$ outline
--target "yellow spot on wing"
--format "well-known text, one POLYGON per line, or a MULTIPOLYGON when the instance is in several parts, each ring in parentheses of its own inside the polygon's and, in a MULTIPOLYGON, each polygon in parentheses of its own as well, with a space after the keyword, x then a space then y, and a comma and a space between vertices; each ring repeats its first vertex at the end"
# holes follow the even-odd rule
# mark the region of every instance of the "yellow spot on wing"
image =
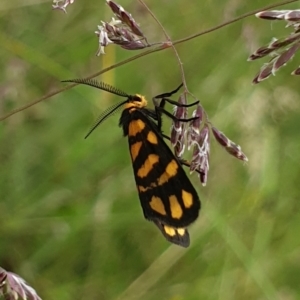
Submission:
POLYGON ((167 235, 172 236, 172 237, 176 235, 176 232, 174 228, 172 227, 171 227, 164 225, 164 230, 167 235))
POLYGON ((167 165, 167 166, 164 173, 162 174, 158 180, 158 185, 162 185, 167 182, 168 182, 169 179, 177 174, 178 164, 174 159, 167 165))
POLYGON ((180 205, 176 196, 174 195, 172 195, 169 197, 170 207, 172 218, 180 219, 182 217, 183 211, 180 205))
POLYGON ((184 228, 178 228, 177 231, 180 236, 184 236, 186 231, 184 228))
POLYGON ((166 172, 171 176, 169 177, 174 176, 177 174, 178 164, 174 159, 167 165, 166 172))
POLYGON ((152 182, 149 186, 146 187, 142 186, 137 186, 139 192, 145 192, 158 186, 156 184, 152 182))
POLYGON ((191 193, 187 192, 184 190, 182 190, 182 198, 185 208, 190 208, 193 204, 193 197, 191 193))
POLYGON ((151 143, 152 144, 158 144, 158 140, 156 135, 153 131, 149 131, 148 135, 147 136, 147 141, 151 143))
POLYGON ((166 215, 166 213, 164 205, 161 199, 161 198, 154 196, 152 196, 151 201, 149 203, 151 208, 155 211, 162 215, 166 215))
POLYGON ((131 155, 132 157, 132 161, 134 162, 139 153, 142 146, 142 142, 137 142, 133 144, 132 144, 130 148, 131 155))
POLYGON ((159 156, 155 154, 150 154, 147 158, 144 163, 140 168, 137 173, 138 177, 142 178, 147 176, 150 171, 152 170, 155 163, 158 163, 159 159, 159 156))
POLYGON ((137 134, 142 132, 146 125, 145 124, 141 119, 136 119, 138 120, 132 120, 129 124, 129 136, 136 136, 137 134))
POLYGON ((137 187, 139 192, 146 192, 149 188, 150 187, 138 186, 137 187))

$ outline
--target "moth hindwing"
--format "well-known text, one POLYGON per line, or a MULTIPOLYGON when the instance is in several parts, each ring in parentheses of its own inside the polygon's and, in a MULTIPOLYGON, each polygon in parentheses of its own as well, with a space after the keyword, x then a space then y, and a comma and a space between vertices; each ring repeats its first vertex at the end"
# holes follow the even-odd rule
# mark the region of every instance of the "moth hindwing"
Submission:
MULTIPOLYGON (((200 208, 200 200, 196 191, 182 167, 180 162, 171 150, 164 140, 161 129, 162 119, 162 113, 172 117, 164 108, 166 102, 174 104, 176 102, 166 98, 177 92, 180 86, 172 92, 159 95, 153 99, 161 99, 160 104, 155 104, 155 110, 147 109, 147 100, 142 96, 138 94, 134 95, 129 95, 115 88, 103 83, 99 83, 93 80, 83 79, 67 81, 89 85, 126 98, 126 100, 118 104, 114 105, 103 113, 87 135, 87 136, 116 110, 123 105, 123 110, 118 124, 123 128, 124 136, 128 136, 128 141, 133 170, 137 188, 141 204, 145 218, 154 223, 166 238, 170 242, 186 247, 189 245, 189 234, 186 228, 188 226, 197 219, 200 208)), ((190 121, 188 119, 180 121, 190 121)))
POLYGON ((179 245, 183 247, 188 247, 190 243, 189 233, 187 229, 188 228, 176 228, 163 224, 157 220, 153 220, 154 223, 159 229, 168 241, 169 241, 175 244, 179 245))

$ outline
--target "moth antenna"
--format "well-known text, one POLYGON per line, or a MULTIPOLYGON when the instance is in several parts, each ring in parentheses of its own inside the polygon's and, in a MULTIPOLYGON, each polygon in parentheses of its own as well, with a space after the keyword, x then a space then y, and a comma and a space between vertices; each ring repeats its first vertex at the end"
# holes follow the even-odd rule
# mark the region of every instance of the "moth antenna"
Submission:
POLYGON ((108 84, 103 82, 98 82, 97 80, 93 79, 72 79, 70 80, 64 80, 61 82, 66 82, 82 84, 94 87, 108 92, 119 96, 127 98, 131 96, 129 95, 123 91, 108 84))
POLYGON ((103 112, 102 112, 88 132, 85 137, 85 140, 100 124, 110 116, 116 112, 119 108, 127 102, 127 100, 125 100, 110 107, 103 112))

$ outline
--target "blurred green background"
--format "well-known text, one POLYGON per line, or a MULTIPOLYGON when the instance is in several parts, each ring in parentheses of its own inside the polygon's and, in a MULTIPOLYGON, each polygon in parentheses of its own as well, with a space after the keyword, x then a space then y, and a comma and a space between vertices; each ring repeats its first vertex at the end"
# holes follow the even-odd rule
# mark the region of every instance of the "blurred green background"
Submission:
MULTIPOLYGON (((192 299, 300 299, 300 193, 299 189, 300 167, 300 113, 299 78, 290 76, 290 72, 298 66, 299 57, 268 80, 253 86, 251 81, 265 60, 248 63, 246 58, 258 47, 268 43, 272 38, 286 35, 291 31, 282 22, 268 22, 251 17, 227 27, 177 46, 184 68, 189 90, 200 99, 215 126, 242 147, 250 162, 245 164, 232 157, 212 139, 209 177, 207 187, 202 187, 195 173, 191 177, 203 202, 200 217, 191 227, 191 247, 184 249, 168 243, 154 225, 144 220, 135 185, 127 144, 118 125, 118 113, 106 121, 85 141, 84 136, 99 114, 120 98, 83 85, 73 88, 8 118, 0 124, 0 266, 25 278, 43 299, 147 299, 166 299, 171 300, 192 299)), ((44 95, 64 87, 60 80, 85 77, 137 53, 110 46, 106 50, 106 56, 96 57, 98 41, 94 33, 101 20, 109 21, 112 15, 105 1, 76 1, 68 9, 68 14, 51 9, 51 1, 40 0, 24 1, 0 1, 0 79, 0 115, 3 115, 44 95)), ((175 41, 272 2, 263 0, 247 1, 236 0, 218 1, 206 1, 152 0, 148 5, 175 41)), ((98 78, 130 93, 141 93, 149 97, 174 89, 181 82, 179 67, 172 50, 168 49, 142 58, 109 72, 98 78)), ((119 0, 119 4, 132 13, 150 42, 164 41, 164 37, 159 27, 138 1, 119 0)), ((296 8, 296 4, 280 8, 296 8)), ((165 126, 166 133, 170 124, 167 120, 165 126)))

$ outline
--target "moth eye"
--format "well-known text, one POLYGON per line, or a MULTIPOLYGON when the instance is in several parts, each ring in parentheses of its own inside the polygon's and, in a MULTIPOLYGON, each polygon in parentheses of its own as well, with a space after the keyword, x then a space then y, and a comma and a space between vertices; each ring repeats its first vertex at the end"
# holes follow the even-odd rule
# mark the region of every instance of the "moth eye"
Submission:
POLYGON ((131 101, 135 101, 140 102, 142 101, 141 97, 135 95, 135 96, 132 97, 131 101))

